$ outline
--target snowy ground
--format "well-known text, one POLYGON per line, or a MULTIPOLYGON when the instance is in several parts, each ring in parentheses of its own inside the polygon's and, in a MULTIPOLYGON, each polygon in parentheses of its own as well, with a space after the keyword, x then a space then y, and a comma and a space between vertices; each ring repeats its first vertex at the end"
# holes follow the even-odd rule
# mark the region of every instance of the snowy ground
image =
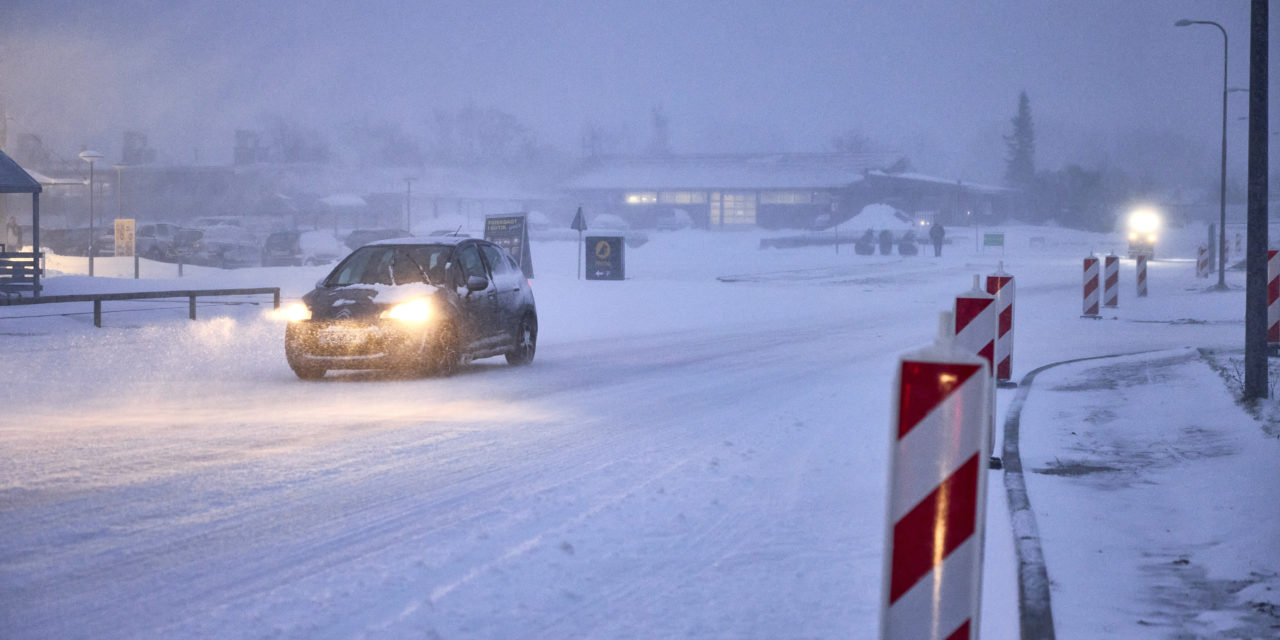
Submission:
MULTIPOLYGON (((0 308, 0 344, 7 380, 0 392, 0 638, 236 637, 241 638, 874 638, 878 618, 892 370, 899 355, 931 341, 940 311, 1001 259, 1019 280, 1014 377, 1045 364, 1087 356, 1156 351, 1154 356, 1054 368, 1037 379, 1022 415, 1022 452, 1045 546, 1060 637, 1197 637, 1216 633, 1267 638, 1276 622, 1280 483, 1278 440, 1231 402, 1228 386, 1197 354, 1205 348, 1225 363, 1243 346, 1243 273, 1228 273, 1228 293, 1206 293, 1184 258, 1152 263, 1150 298, 1133 299, 1132 262, 1124 262, 1121 306, 1098 321, 1080 319, 1080 259, 1091 250, 1119 250, 1119 237, 1010 226, 1005 252, 980 252, 970 229, 953 228, 944 258, 855 256, 850 246, 760 251, 758 234, 660 233, 628 253, 626 282, 579 282, 573 242, 533 243, 541 332, 537 359, 531 368, 509 368, 499 359, 479 361, 448 380, 365 373, 332 374, 320 383, 298 382, 284 362, 281 327, 258 298, 201 304, 199 322, 186 321, 186 300, 105 303, 104 328, 93 328, 89 303, 0 308)), ((84 259, 51 258, 47 292, 280 285, 288 298, 303 294, 326 268, 211 269, 143 263, 144 280, 84 277, 84 259)), ((983 636, 1003 639, 1017 634, 1016 576, 1002 485, 991 472, 983 636)), ((1169 241, 1169 257, 1189 258, 1204 229, 1189 229, 1169 241)), ((127 258, 97 263, 98 274, 132 275, 127 258)), ((1015 391, 1003 389, 996 397, 1001 419, 1015 391)))

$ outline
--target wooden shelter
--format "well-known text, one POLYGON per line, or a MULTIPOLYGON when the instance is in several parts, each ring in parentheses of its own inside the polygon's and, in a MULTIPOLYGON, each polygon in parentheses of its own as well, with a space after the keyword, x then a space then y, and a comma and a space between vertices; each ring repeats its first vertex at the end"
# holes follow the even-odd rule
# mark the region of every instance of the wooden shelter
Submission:
POLYGON ((21 252, 22 247, 5 247, 0 253, 0 293, 9 296, 30 292, 32 296, 38 296, 41 290, 40 279, 41 273, 39 201, 42 185, 6 154, 0 150, 0 194, 17 194, 30 193, 32 197, 32 236, 31 240, 32 252, 21 252))

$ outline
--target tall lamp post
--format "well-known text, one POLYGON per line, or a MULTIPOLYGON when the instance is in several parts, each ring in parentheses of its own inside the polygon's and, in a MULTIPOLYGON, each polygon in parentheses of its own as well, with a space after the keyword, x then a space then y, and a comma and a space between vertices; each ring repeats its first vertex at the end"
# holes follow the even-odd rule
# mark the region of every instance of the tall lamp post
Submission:
POLYGON ((406 202, 405 206, 406 218, 406 231, 412 233, 411 195, 411 183, 417 178, 411 177, 405 177, 404 180, 406 184, 406 202))
POLYGON ((94 165, 95 161, 102 159, 103 155, 95 151, 85 150, 80 153, 79 157, 89 163, 90 169, 89 192, 89 216, 90 226, 88 256, 88 276, 94 276, 94 261, 96 234, 94 216, 94 193, 95 189, 94 180, 94 165))
POLYGON ((1211 21, 1193 20, 1182 19, 1175 22, 1175 27, 1182 27, 1199 24, 1215 26, 1222 34, 1224 43, 1223 66, 1222 115, 1221 165, 1220 184, 1220 206, 1219 237, 1217 253, 1218 263, 1218 282, 1215 289, 1225 290, 1225 250, 1226 246, 1225 233, 1225 193, 1227 146, 1227 101, 1228 37, 1224 28, 1216 22, 1211 21))

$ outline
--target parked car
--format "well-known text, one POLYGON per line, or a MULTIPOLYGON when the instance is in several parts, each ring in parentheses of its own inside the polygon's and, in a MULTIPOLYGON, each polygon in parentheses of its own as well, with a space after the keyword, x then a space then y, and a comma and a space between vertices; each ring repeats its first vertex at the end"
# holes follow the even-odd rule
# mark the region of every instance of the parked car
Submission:
POLYGON ((400 229, 357 229, 348 234, 344 242, 347 247, 352 250, 356 249, 364 245, 381 240, 413 237, 410 232, 400 229))
POLYGON ((226 268, 234 268, 259 265, 261 258, 261 250, 257 238, 252 232, 238 226, 218 225, 201 230, 200 240, 195 244, 187 261, 196 264, 226 268))
POLYGON ((334 262, 346 252, 342 244, 336 241, 331 232, 325 231, 278 231, 267 236, 264 242, 261 262, 262 266, 285 266, 318 265, 334 262))
POLYGON ((393 368, 440 375, 450 375, 463 361, 501 355, 512 365, 529 365, 535 355, 538 325, 533 292, 514 260, 496 244, 480 239, 461 237, 382 240, 357 249, 338 264, 301 302, 284 309, 289 321, 285 336, 286 361, 301 379, 318 379, 330 370, 393 368))
POLYGON ((167 223, 139 224, 135 236, 135 250, 139 256, 161 261, 174 261, 180 253, 189 254, 192 242, 199 237, 197 232, 194 238, 191 231, 177 225, 167 223))
POLYGON ((96 227, 92 229, 85 227, 67 229, 50 229, 42 230, 41 237, 41 244, 51 252, 62 256, 87 256, 91 254, 91 243, 93 255, 97 257, 114 256, 114 231, 110 228, 96 227), (94 241, 89 241, 92 235, 94 241))

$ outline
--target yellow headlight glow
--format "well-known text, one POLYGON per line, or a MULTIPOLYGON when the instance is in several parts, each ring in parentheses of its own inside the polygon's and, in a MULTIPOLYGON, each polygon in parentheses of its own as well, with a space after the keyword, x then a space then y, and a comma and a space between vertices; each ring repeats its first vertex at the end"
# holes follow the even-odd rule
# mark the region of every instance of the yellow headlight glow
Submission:
POLYGON ((398 304, 383 312, 380 317, 404 322, 419 323, 427 321, 431 315, 431 307, 428 301, 424 299, 416 299, 398 304))
POLYGON ((303 303, 298 302, 289 305, 279 312, 282 317, 289 322, 299 322, 311 319, 311 310, 303 303))

